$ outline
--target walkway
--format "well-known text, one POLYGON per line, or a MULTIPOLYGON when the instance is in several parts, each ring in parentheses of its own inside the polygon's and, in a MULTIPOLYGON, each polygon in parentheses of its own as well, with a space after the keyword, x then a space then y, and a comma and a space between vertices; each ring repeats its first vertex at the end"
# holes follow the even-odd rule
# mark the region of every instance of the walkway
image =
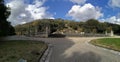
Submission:
MULTIPOLYGON (((46 42, 51 43, 53 45, 54 45, 52 54, 51 54, 50 58, 50 62, 120 62, 120 55, 116 54, 113 53, 108 50, 100 49, 102 48, 95 47, 92 45, 88 44, 88 41, 96 38, 92 37, 87 37, 89 38, 82 37, 78 38, 80 37, 76 38, 31 38, 29 39, 32 39, 42 40, 46 42)), ((22 38, 18 38, 19 39, 23 39, 24 41, 24 39, 28 40, 29 38, 20 37, 22 38)), ((18 39, 16 38, 18 37, 10 37, 10 39, 18 39)))
POLYGON ((50 62, 120 62, 120 56, 111 52, 110 51, 95 47, 92 45, 88 44, 88 41, 96 38, 86 38, 82 37, 84 38, 50 38, 44 39, 46 38, 41 38, 38 40, 43 40, 50 43, 54 45, 53 50, 53 51, 50 58, 50 62))

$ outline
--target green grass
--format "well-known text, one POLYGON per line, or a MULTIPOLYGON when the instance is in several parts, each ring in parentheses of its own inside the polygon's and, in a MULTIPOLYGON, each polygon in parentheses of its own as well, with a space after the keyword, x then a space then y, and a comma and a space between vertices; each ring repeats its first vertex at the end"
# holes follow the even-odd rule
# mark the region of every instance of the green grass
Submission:
POLYGON ((120 38, 102 38, 104 39, 99 39, 93 40, 89 43, 93 43, 91 44, 99 46, 104 47, 110 49, 117 50, 115 51, 120 51, 120 38))
POLYGON ((45 50, 46 50, 47 46, 48 45, 44 43, 39 41, 31 41, 27 40, 23 41, 24 40, 19 40, 15 41, 17 40, 13 40, 11 41, 0 41, 0 62, 18 62, 18 60, 22 58, 23 59, 27 60, 27 62, 38 62, 38 61, 42 55, 45 50))

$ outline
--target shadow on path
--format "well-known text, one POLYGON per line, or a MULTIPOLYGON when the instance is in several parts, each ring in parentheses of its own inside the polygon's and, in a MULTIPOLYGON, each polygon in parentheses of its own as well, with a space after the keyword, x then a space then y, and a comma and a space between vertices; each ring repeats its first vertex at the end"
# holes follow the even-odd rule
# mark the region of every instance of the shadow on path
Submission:
MULTIPOLYGON (((67 58, 64 56, 60 56, 64 59, 62 60, 66 60, 63 62, 101 62, 101 60, 100 56, 92 52, 81 53, 77 52, 79 53, 75 52, 77 53, 73 53, 72 56, 71 56, 67 58)), ((57 62, 59 62, 58 60, 57 62)))
MULTIPOLYGON (((74 52, 71 50, 70 52, 69 50, 67 54, 66 52, 67 50, 71 48, 71 47, 75 45, 75 44, 72 40, 65 38, 52 38, 51 42, 50 40, 48 41, 54 45, 52 54, 50 58, 50 62, 101 62, 101 57, 97 54, 93 52, 88 51, 83 53, 84 52, 79 51, 75 52, 74 50, 74 52)), ((73 49, 76 50, 74 48, 73 49)))
MULTIPOLYGON (((50 58, 50 62, 101 62, 101 58, 100 55, 97 54, 91 51, 86 51, 82 52, 82 50, 85 50, 80 48, 82 46, 77 45, 79 46, 75 46, 76 44, 73 40, 65 38, 30 38, 24 37, 14 36, 12 37, 8 37, 8 39, 21 40, 26 40, 31 39, 36 40, 40 40, 50 43, 54 46, 53 49, 53 50, 52 54, 50 58), (74 46, 76 47, 73 47, 74 46)), ((79 41, 84 41, 82 39, 79 41)), ((85 39, 84 40, 85 42, 85 39)))

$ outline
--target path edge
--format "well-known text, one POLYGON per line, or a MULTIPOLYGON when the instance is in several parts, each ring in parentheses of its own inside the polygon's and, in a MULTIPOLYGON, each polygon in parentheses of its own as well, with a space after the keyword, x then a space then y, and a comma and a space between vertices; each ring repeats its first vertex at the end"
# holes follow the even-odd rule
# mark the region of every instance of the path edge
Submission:
POLYGON ((96 48, 102 49, 108 51, 110 51, 112 53, 120 56, 120 52, 118 51, 117 51, 110 49, 98 46, 90 43, 91 40, 88 40, 87 43, 89 45, 96 48))
POLYGON ((48 44, 48 48, 46 50, 43 54, 43 55, 39 61, 40 62, 49 62, 51 54, 52 54, 52 46, 53 48, 52 44, 48 44))

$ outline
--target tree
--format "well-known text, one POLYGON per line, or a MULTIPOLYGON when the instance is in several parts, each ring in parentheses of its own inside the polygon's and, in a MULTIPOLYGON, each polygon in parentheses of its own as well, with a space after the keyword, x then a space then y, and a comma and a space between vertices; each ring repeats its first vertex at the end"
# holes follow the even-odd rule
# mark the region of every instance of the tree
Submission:
POLYGON ((99 23, 97 27, 98 34, 99 33, 104 33, 106 31, 107 25, 106 23, 99 23))
POLYGON ((34 34, 37 34, 40 22, 41 21, 37 20, 31 24, 34 26, 35 32, 34 34))
POLYGON ((14 29, 10 24, 11 23, 7 21, 7 17, 8 18, 10 14, 10 10, 9 12, 10 8, 6 7, 4 4, 4 0, 0 0, 0 36, 14 35, 15 34, 15 30, 14 29))
POLYGON ((87 31, 89 33, 93 32, 93 30, 96 30, 98 25, 99 25, 99 24, 98 20, 92 19, 88 19, 90 20, 86 21, 85 28, 86 30, 84 31, 87 31))

